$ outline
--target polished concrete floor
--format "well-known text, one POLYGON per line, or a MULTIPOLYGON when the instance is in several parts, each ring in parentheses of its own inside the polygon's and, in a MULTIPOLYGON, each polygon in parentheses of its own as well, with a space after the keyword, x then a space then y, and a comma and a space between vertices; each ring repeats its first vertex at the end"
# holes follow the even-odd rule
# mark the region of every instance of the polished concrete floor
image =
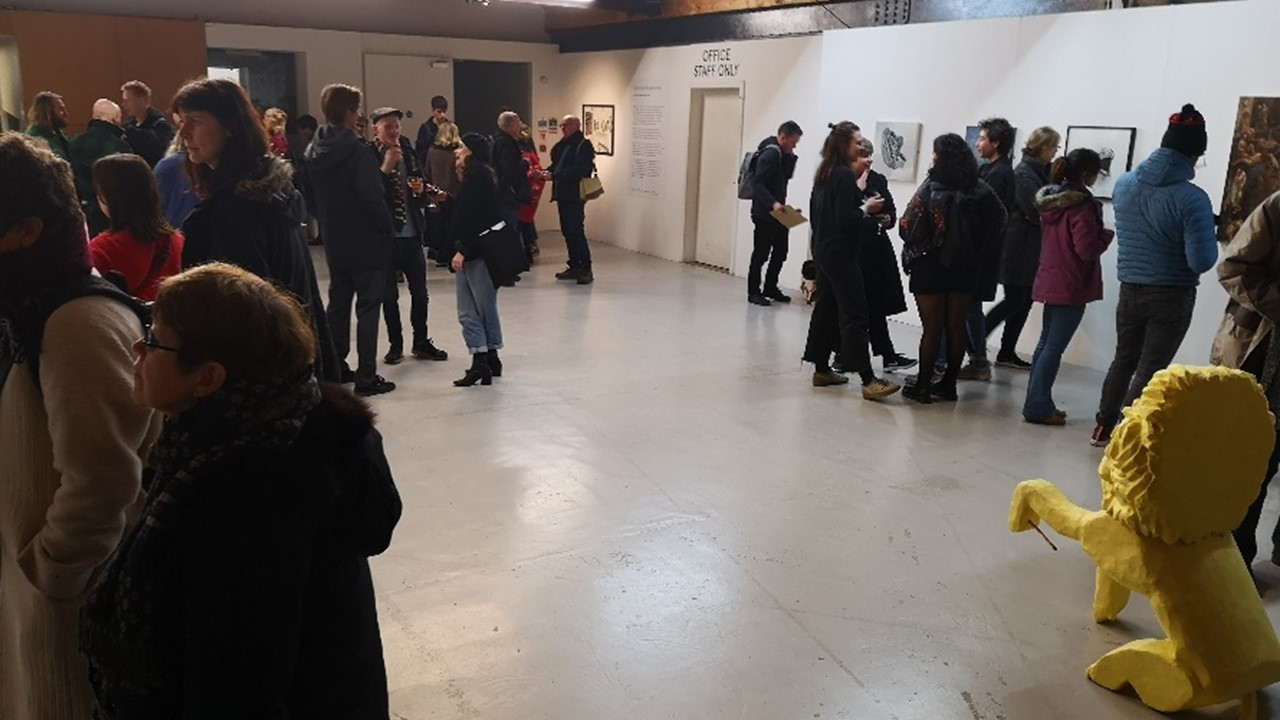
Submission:
MULTIPOLYGON (((762 308, 746 305, 742 279, 596 245, 597 283, 582 287, 554 282, 564 252, 552 235, 540 262, 518 287, 500 293, 507 374, 491 387, 453 388, 467 363, 455 315, 453 278, 444 270, 430 270, 432 335, 453 357, 446 363, 411 361, 382 371, 401 387, 374 402, 406 507, 390 551, 373 560, 394 717, 586 720, 667 718, 1033 720, 1155 717, 1135 699, 1091 685, 1083 671, 1096 657, 1134 638, 1161 634, 1145 601, 1136 597, 1118 625, 1104 628, 1091 622, 1093 565, 1069 540, 1055 553, 1037 536, 1006 531, 1010 491, 1023 478, 1049 477, 1085 506, 1097 507, 1099 451, 1087 445, 1100 375, 1064 367, 1057 399, 1073 418, 1065 429, 1043 428, 1018 422, 1026 375, 1000 371, 992 384, 965 384, 958 405, 909 406, 899 396, 881 404, 862 401, 854 388, 814 389, 799 359, 810 311, 803 304, 762 308)), ((892 330, 901 350, 915 356, 915 329, 900 324, 892 330)), ((1280 586, 1280 569, 1260 562, 1260 581, 1280 586)), ((1183 718, 1235 718, 1235 708, 1219 708, 1183 718)), ((1280 610, 1279 586, 1265 598, 1274 618, 1280 610)), ((1263 708, 1280 708, 1280 692, 1265 695, 1263 708)))

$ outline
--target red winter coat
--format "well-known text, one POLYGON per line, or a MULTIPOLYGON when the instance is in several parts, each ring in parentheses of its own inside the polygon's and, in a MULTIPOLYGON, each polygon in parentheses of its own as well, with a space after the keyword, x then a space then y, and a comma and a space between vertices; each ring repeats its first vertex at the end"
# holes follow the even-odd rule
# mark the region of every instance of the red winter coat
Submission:
POLYGON ((1055 305, 1084 305, 1102 298, 1102 271, 1100 258, 1114 238, 1114 231, 1104 228, 1101 203, 1084 188, 1068 186, 1051 186, 1041 189, 1036 196, 1036 205, 1040 212, 1042 236, 1041 256, 1032 294, 1034 301, 1055 305))
POLYGON ((528 176, 531 193, 531 202, 521 207, 519 222, 526 223, 533 223, 539 206, 540 199, 546 182, 540 177, 543 170, 538 152, 532 149, 522 148, 521 157, 528 162, 528 176))
POLYGON ((164 279, 181 272, 184 236, 176 231, 168 240, 144 243, 135 238, 127 228, 119 231, 106 231, 94 237, 89 246, 93 267, 103 276, 114 270, 123 276, 129 292, 143 301, 154 301, 159 283, 164 279), (161 259, 157 254, 166 252, 167 256, 161 259))

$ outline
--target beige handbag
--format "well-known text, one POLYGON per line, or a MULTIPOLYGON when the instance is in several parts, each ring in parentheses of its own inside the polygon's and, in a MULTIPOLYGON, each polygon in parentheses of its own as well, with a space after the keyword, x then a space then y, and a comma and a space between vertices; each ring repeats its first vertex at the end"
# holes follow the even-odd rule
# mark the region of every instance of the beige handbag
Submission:
POLYGON ((584 201, 589 201, 597 198, 605 193, 602 181, 597 176, 593 175, 592 177, 580 180, 580 198, 584 201))

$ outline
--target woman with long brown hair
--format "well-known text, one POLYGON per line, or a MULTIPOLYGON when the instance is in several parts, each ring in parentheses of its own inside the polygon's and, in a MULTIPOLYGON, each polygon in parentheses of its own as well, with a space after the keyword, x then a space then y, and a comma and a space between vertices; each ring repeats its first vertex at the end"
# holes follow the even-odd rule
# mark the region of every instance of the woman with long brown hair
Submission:
POLYGON ((935 398, 951 401, 957 400, 956 383, 966 349, 965 315, 972 296, 978 287, 981 263, 992 239, 1004 230, 1005 208, 990 187, 979 179, 976 159, 964 139, 952 133, 934 139, 933 163, 926 180, 912 198, 900 222, 900 233, 904 241, 903 267, 911 277, 909 287, 916 300, 923 328, 920 350, 920 369, 915 383, 903 394, 916 402, 929 403, 935 398), (931 382, 939 355, 944 326, 948 339, 946 375, 936 383, 931 382))
POLYGON ((182 119, 180 133, 187 152, 186 167, 201 201, 184 222, 183 268, 215 261, 229 262, 283 285, 300 299, 314 326, 319 347, 318 375, 325 380, 339 381, 340 372, 307 244, 305 203, 292 182, 292 167, 269 153, 267 134, 247 95, 240 86, 227 80, 207 79, 186 84, 174 98, 171 111, 182 119))
POLYGON ((851 121, 833 124, 823 147, 821 161, 815 177, 810 206, 813 225, 813 251, 817 272, 817 297, 803 359, 816 365, 812 384, 819 386, 844 384, 848 379, 832 371, 830 364, 831 353, 839 347, 844 368, 860 374, 863 399, 877 400, 896 393, 901 387, 877 377, 872 370, 868 332, 868 311, 865 285, 858 259, 860 245, 876 233, 872 216, 881 210, 883 201, 877 198, 864 199, 858 187, 858 175, 867 168, 854 169, 860 158, 860 130, 851 121))
MULTIPOLYGON (((486 239, 494 227, 501 222, 496 174, 487 161, 491 151, 488 139, 476 133, 467 133, 456 151, 457 170, 461 183, 457 197, 451 233, 456 247, 450 266, 457 276, 457 312, 464 340, 472 357, 472 364, 463 377, 453 383, 457 386, 492 385, 492 378, 502 374, 502 364, 497 353, 503 346, 501 325, 497 305, 497 286, 485 256, 486 239)), ((515 228, 504 228, 508 232, 514 232, 515 228)))
POLYGON ((158 284, 164 279, 180 272, 184 238, 164 217, 154 176, 143 158, 132 154, 113 154, 98 160, 93 167, 93 180, 98 202, 109 223, 109 229, 90 240, 90 253, 94 268, 105 277, 118 276, 127 292, 145 301, 154 301, 158 284))

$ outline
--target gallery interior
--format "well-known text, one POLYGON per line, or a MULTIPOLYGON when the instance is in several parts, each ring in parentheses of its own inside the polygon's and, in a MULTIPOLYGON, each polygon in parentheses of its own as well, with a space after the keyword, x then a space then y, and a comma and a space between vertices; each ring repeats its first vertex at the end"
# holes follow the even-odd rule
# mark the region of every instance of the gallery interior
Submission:
MULTIPOLYGON (((1191 102, 1203 115, 1209 143, 1193 177, 1218 213, 1244 221, 1238 201, 1255 167, 1280 189, 1280 111, 1280 5, 1270 0, 835 0, 375 0, 358 4, 317 0, 12 0, 0 12, 0 108, 7 130, 20 130, 36 92, 52 90, 66 99, 70 135, 82 132, 97 98, 118 98, 122 82, 144 80, 162 109, 185 81, 206 76, 234 79, 257 104, 320 118, 323 88, 341 82, 364 89, 363 109, 397 107, 410 140, 442 95, 461 130, 494 134, 500 107, 520 114, 545 167, 568 114, 584 118, 605 195, 585 204, 596 282, 580 286, 556 281, 567 255, 549 190, 535 216, 541 253, 517 286, 501 290, 505 372, 490 388, 454 388, 468 353, 457 325, 455 280, 447 267, 428 264, 430 335, 451 360, 379 367, 397 391, 370 399, 405 509, 388 550, 370 559, 393 719, 787 718, 1037 720, 1158 717, 1150 697, 1127 687, 1113 692, 1090 666, 1131 641, 1177 635, 1169 627, 1243 617, 1256 595, 1271 626, 1280 620, 1280 571, 1268 541, 1280 507, 1264 505, 1251 584, 1233 583, 1238 557, 1187 551, 1194 560, 1151 570, 1140 538, 1104 546, 1103 555, 1186 591, 1133 597, 1116 621, 1094 622, 1097 539, 1074 537, 1054 521, 1065 507, 1047 502, 1037 533, 1010 533, 1010 503, 1021 481, 1047 479, 1085 510, 1115 506, 1099 477, 1106 450, 1089 445, 1099 391, 1116 351, 1117 252, 1101 255, 1103 296, 1085 311, 1053 391, 1067 418, 1063 428, 1022 422, 1028 373, 996 367, 989 382, 960 381, 958 402, 916 407, 900 396, 866 403, 853 387, 814 388, 802 358, 812 310, 802 296, 802 265, 811 257, 809 225, 792 230, 779 284, 792 301, 761 308, 744 301, 754 241, 750 204, 737 197, 740 163, 789 119, 803 128, 789 202, 807 216, 828 124, 852 120, 872 142, 900 212, 928 175, 933 138, 951 132, 976 141, 979 120, 1007 117, 1020 145, 1042 125, 1061 132, 1061 151, 1105 147, 1106 171, 1094 187, 1106 228, 1117 227, 1110 189, 1160 147, 1172 114, 1191 102), (1242 126, 1272 133, 1246 154, 1239 142, 1242 126), (904 153, 886 166, 886 132, 904 153)), ((1262 670, 1225 686, 1207 660, 1175 718, 1280 717, 1280 694, 1262 670)), ((1213 269, 1200 277, 1191 324, 1173 362, 1206 367, 1230 297, 1213 269)), ((914 357, 922 332, 912 295, 888 326, 899 351, 914 357)), ((1264 663, 1226 630, 1214 635, 1234 673, 1264 663)), ((1042 333, 1038 303, 1016 347, 1029 360, 1042 333)), ((1188 463, 1213 487, 1222 448, 1188 463)), ((330 283, 322 246, 310 247, 322 291, 330 283)), ((1239 415, 1210 403, 1202 416, 1230 426, 1239 415)), ((1248 626, 1249 637, 1272 637, 1265 621, 1248 626)), ((1197 443, 1218 431, 1183 429, 1197 443)), ((1234 544, 1222 529, 1204 542, 1234 544)))

